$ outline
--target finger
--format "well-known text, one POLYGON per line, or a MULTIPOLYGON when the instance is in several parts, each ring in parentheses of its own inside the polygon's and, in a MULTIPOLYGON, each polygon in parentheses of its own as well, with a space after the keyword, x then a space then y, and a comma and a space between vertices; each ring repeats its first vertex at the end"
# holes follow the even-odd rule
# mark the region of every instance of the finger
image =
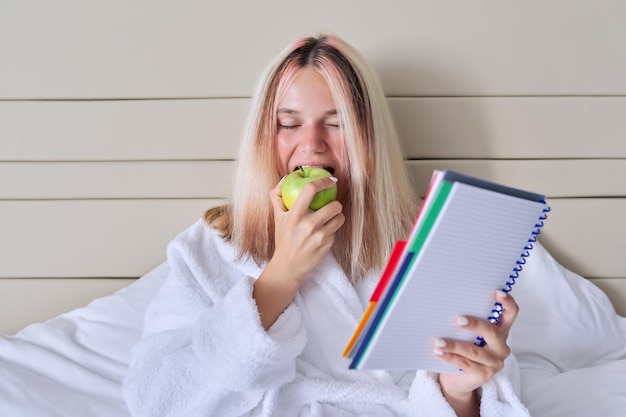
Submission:
POLYGON ((493 368, 497 371, 503 367, 505 357, 495 352, 491 346, 487 347, 481 347, 472 342, 460 341, 449 339, 445 339, 441 338, 436 340, 434 350, 435 353, 444 360, 457 366, 461 369, 468 370, 474 368, 479 365, 485 367, 493 368))
POLYGON ((518 314, 519 308, 513 297, 508 293, 501 291, 496 291, 496 302, 487 320, 469 317, 462 318, 469 322, 463 326, 479 335, 486 343, 503 342, 508 338, 511 328, 518 314))
POLYGON ((281 190, 282 184, 285 178, 284 176, 279 182, 270 192, 270 199, 275 213, 278 212, 282 212, 287 211, 282 200, 282 194, 281 190))
POLYGON ((317 179, 306 184, 303 188, 300 194, 296 200, 290 210, 306 211, 310 210, 309 207, 313 199, 318 192, 331 187, 336 184, 330 177, 326 177, 317 179))
POLYGON ((473 341, 471 344, 479 348, 484 348, 486 344, 488 352, 493 352, 498 358, 504 359, 509 356, 511 352, 509 347, 506 342, 508 337, 508 329, 503 329, 486 320, 468 316, 461 316, 457 318, 457 326, 464 328, 471 331, 479 336, 477 341, 473 341), (479 341, 485 342, 482 345, 479 341))
POLYGON ((508 293, 501 291, 496 291, 496 299, 498 303, 500 303, 502 310, 499 314, 498 321, 498 325, 505 333, 507 337, 513 324, 516 319, 519 312, 519 307, 514 298, 508 293))
POLYGON ((339 201, 333 201, 315 212, 313 216, 319 217, 318 221, 322 224, 321 228, 327 233, 334 234, 343 225, 345 221, 345 217, 342 211, 343 207, 339 201))
POLYGON ((345 223, 345 218, 342 212, 342 206, 338 201, 334 201, 316 211, 309 211, 307 214, 308 218, 306 221, 306 227, 309 244, 321 248, 327 248, 334 243, 335 235, 338 230, 345 223))

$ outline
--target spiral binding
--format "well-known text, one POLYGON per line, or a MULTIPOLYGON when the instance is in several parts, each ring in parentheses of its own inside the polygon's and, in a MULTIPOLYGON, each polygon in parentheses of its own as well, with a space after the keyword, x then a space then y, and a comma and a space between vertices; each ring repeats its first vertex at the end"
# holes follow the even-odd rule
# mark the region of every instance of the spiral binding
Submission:
MULTIPOLYGON (((549 206, 546 205, 533 230, 531 236, 528 240, 519 259, 513 269, 513 272, 509 275, 508 280, 502 291, 508 294, 512 289, 523 268, 523 266, 526 262, 531 250, 534 248, 534 243, 536 243, 541 230, 547 217, 547 213, 551 210, 549 206)), ((501 303, 496 302, 487 320, 493 324, 497 325, 504 309, 501 303)), ((474 344, 480 347, 482 347, 486 345, 484 338, 480 336, 477 336, 477 340, 474 344)), ((540 202, 546 204, 545 200, 540 202)))

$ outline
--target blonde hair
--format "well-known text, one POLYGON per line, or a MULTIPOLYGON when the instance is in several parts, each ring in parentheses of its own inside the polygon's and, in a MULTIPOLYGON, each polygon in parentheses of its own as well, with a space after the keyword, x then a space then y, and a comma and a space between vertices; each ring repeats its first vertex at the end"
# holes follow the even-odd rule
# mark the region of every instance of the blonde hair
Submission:
POLYGON ((237 247, 241 257, 250 257, 260 264, 270 259, 274 250, 274 227, 270 191, 278 182, 281 176, 276 149, 277 117, 277 104, 298 68, 311 67, 324 77, 329 86, 342 119, 344 136, 343 151, 349 163, 350 175, 347 201, 342 201, 346 222, 337 233, 333 252, 348 277, 355 280, 375 268, 382 268, 396 241, 407 237, 417 212, 418 202, 409 179, 386 98, 375 74, 359 52, 340 38, 328 35, 300 39, 281 53, 274 64, 269 67, 257 89, 242 137, 232 197, 228 205, 209 210, 204 218, 237 247))

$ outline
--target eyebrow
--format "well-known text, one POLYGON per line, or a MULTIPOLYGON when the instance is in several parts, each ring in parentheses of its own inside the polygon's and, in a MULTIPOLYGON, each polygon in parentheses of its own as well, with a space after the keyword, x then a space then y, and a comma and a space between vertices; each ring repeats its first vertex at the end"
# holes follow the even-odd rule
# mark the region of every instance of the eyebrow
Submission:
MULTIPOLYGON (((279 114, 300 114, 300 112, 296 110, 287 108, 281 108, 276 112, 279 114)), ((324 115, 328 116, 329 115, 337 115, 338 113, 337 109, 332 109, 325 112, 324 115)))

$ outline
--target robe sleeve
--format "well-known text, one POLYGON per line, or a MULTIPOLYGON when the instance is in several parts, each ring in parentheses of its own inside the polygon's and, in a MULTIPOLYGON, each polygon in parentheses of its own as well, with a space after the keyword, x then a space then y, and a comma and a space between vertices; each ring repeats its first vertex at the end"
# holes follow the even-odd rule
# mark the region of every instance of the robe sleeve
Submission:
MULTIPOLYGON (((505 367, 490 381, 480 388, 480 413, 481 417, 530 417, 529 412, 519 399, 519 373, 517 361, 512 355, 505 361, 505 367)), ((452 417, 456 415, 441 393, 436 374, 418 371, 409 392, 410 409, 418 416, 431 416, 452 417)))
POLYGON ((126 401, 133 416, 219 415, 225 417, 232 416, 253 415, 256 408, 261 408, 282 385, 292 380, 296 376, 295 360, 304 348, 306 337, 297 307, 291 305, 267 332, 263 329, 252 293, 254 279, 244 275, 228 265, 216 265, 223 262, 219 256, 209 256, 208 262, 217 263, 210 270, 194 256, 194 248, 175 241, 168 247, 168 258, 171 268, 170 276, 146 312, 144 335, 141 341, 135 346, 129 372, 123 386, 126 401))

